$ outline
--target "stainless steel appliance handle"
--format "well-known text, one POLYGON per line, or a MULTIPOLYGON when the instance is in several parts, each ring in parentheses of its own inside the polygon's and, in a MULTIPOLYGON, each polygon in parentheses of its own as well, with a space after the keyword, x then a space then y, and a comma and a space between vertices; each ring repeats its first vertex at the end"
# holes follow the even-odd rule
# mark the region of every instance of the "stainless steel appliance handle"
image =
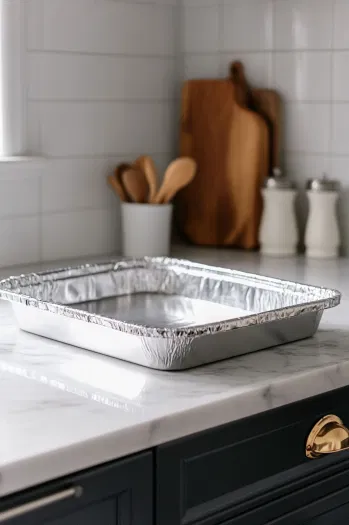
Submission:
POLYGON ((4 511, 0 513, 0 523, 4 523, 11 519, 17 518, 29 513, 70 498, 77 498, 81 496, 83 492, 83 490, 80 486, 76 486, 35 500, 4 511))

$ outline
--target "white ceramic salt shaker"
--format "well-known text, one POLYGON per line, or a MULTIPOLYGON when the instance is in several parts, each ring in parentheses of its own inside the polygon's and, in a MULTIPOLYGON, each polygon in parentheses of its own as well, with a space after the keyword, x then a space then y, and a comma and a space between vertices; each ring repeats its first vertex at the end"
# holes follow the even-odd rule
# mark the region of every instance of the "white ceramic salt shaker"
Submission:
POLYGON ((261 253, 268 255, 279 256, 286 256, 295 254, 297 250, 298 238, 298 232, 294 205, 296 194, 296 190, 294 184, 278 169, 274 169, 273 174, 266 182, 262 191, 264 206, 259 236, 261 253))
POLYGON ((307 194, 309 202, 309 214, 307 222, 305 235, 306 255, 311 258, 334 258, 338 256, 340 243, 340 236, 337 215, 337 203, 339 195, 339 185, 338 181, 329 179, 325 175, 321 178, 317 179, 310 179, 307 183, 307 194))

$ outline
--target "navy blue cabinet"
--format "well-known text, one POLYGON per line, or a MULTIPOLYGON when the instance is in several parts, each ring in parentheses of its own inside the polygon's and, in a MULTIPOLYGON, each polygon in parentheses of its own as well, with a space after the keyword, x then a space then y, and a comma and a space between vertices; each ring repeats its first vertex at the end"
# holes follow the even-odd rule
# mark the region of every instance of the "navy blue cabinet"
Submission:
MULTIPOLYGON (((327 414, 334 414, 342 418, 349 425, 349 388, 346 387, 254 416, 160 446, 155 450, 157 472, 156 499, 156 525, 268 525, 299 525, 318 524, 316 519, 328 511, 331 517, 346 514, 340 507, 349 501, 349 494, 341 494, 349 485, 349 450, 316 459, 308 459, 305 454, 306 440, 315 423, 327 414)), ((342 525, 339 517, 328 525, 342 525)))
POLYGON ((305 456, 306 438, 316 422, 326 414, 336 414, 349 424, 349 386, 306 400, 162 445, 151 450, 54 481, 24 492, 0 499, 0 525, 89 525, 349 525, 349 450, 313 460, 305 456))
POLYGON ((285 515, 281 518, 275 521, 269 522, 268 525, 347 525, 349 522, 349 488, 345 488, 335 492, 324 498, 319 499, 314 502, 313 503, 300 508, 293 512, 285 515))
POLYGON ((325 513, 318 517, 311 520, 312 521, 303 522, 302 525, 347 525, 349 521, 349 503, 331 511, 325 513))
POLYGON ((153 525, 153 476, 152 453, 148 452, 108 464, 52 482, 28 491, 0 500, 0 522, 9 525, 153 525))

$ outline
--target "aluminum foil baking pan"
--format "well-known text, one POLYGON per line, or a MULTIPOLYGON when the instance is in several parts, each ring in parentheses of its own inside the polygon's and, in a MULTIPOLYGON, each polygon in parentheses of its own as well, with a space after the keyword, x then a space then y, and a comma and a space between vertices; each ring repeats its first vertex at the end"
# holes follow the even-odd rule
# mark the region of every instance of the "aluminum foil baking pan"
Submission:
POLYGON ((12 302, 15 314, 22 329, 43 336, 156 369, 175 370, 188 368, 224 359, 311 336, 315 333, 324 309, 336 306, 340 301, 340 293, 332 290, 203 265, 186 261, 167 258, 142 258, 75 267, 11 277, 0 282, 0 297, 12 302))

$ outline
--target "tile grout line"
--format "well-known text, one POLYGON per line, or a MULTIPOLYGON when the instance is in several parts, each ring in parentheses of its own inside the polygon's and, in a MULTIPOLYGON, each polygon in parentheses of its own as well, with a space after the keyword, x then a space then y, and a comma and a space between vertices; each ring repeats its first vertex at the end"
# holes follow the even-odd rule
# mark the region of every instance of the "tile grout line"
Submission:
MULTIPOLYGON (((272 12, 272 46, 270 51, 269 49, 268 65, 269 63, 268 72, 268 87, 271 89, 275 88, 274 87, 275 65, 274 56, 275 40, 276 42, 275 28, 276 24, 275 23, 275 11, 276 1, 272 0, 271 4, 272 12)), ((279 163, 282 163, 281 159, 279 163)), ((281 153, 282 155, 282 150, 281 153)))
POLYGON ((99 57, 118 58, 141 59, 151 59, 176 60, 176 54, 166 54, 142 53, 138 52, 132 53, 123 52, 119 53, 109 52, 88 51, 76 50, 52 49, 36 48, 32 48, 28 47, 28 54, 45 55, 74 56, 79 57, 77 56, 99 57))
MULTIPOLYGON (((130 158, 135 155, 139 153, 134 151, 128 152, 123 151, 121 152, 107 152, 99 154, 84 154, 68 155, 70 154, 55 155, 45 154, 42 161, 47 162, 65 160, 75 160, 79 161, 88 160, 102 160, 115 159, 119 160, 124 157, 130 158)), ((149 154, 153 156, 165 156, 170 154, 172 152, 166 151, 150 151, 149 154)), ((18 164, 14 163, 13 165, 14 167, 18 164)), ((0 182, 2 178, 0 173, 0 182)), ((28 177, 27 173, 24 177, 28 177)), ((1 158, 0 160, 0 167, 1 165, 1 158)))
POLYGON ((218 0, 217 4, 218 14, 218 60, 219 76, 223 76, 223 66, 224 60, 223 61, 224 38, 223 39, 224 32, 224 9, 225 9, 223 0, 218 0))
MULTIPOLYGON (((125 158, 130 158, 135 155, 137 155, 137 152, 123 152, 119 153, 112 153, 89 155, 77 154, 79 155, 58 155, 46 156, 44 159, 45 162, 75 161, 104 160, 113 160, 117 161, 125 158)), ((296 150, 292 150, 285 148, 286 153, 295 153, 303 155, 316 156, 326 156, 326 153, 322 151, 296 150)), ((161 152, 155 152, 151 151, 149 154, 155 157, 167 157, 173 153, 171 151, 161 152)), ((342 153, 334 152, 329 154, 328 156, 345 158, 349 158, 349 153, 342 153)), ((0 183, 4 180, 10 181, 13 180, 13 176, 8 174, 4 175, 0 174, 0 183)), ((22 178, 38 177, 37 173, 32 175, 25 173, 22 178)), ((14 169, 17 165, 13 165, 14 169)), ((8 171, 8 166, 6 168, 8 171)))
MULTIPOLYGON (((328 48, 316 48, 318 49, 310 48, 280 49, 260 49, 253 48, 249 49, 225 49, 221 51, 221 55, 234 53, 247 54, 264 54, 265 52, 269 52, 273 54, 283 54, 306 53, 312 53, 316 54, 325 53, 329 53, 331 50, 328 48)), ((183 54, 197 56, 216 55, 220 53, 217 51, 184 51, 183 54)), ((349 53, 349 46, 348 48, 338 49, 333 49, 334 52, 339 53, 349 53)))
MULTIPOLYGON (((76 99, 78 98, 36 98, 32 97, 28 98, 28 102, 43 104, 96 104, 94 103, 101 104, 105 103, 108 104, 155 104, 159 105, 178 101, 176 97, 172 98, 137 99, 121 98, 104 99, 86 98, 76 99)), ((346 100, 332 100, 330 96, 328 99, 322 99, 316 100, 312 99, 301 99, 289 98, 286 102, 286 104, 307 104, 312 105, 317 104, 322 105, 334 103, 332 104, 344 105, 349 104, 349 98, 346 100)))
POLYGON ((334 93, 334 84, 335 80, 334 73, 334 55, 335 51, 334 49, 335 27, 336 1, 337 0, 332 0, 332 21, 331 34, 330 67, 330 75, 331 79, 330 86, 330 97, 331 101, 330 106, 329 143, 328 147, 329 163, 329 176, 333 178, 333 158, 332 154, 334 147, 334 112, 335 108, 334 93))
POLYGON ((67 98, 56 98, 28 97, 28 102, 44 104, 48 103, 59 104, 65 103, 68 104, 104 104, 102 103, 111 104, 121 104, 119 103, 128 104, 163 104, 175 101, 175 98, 143 98, 125 98, 121 97, 117 98, 67 98))
MULTIPOLYGON (((42 263, 44 259, 43 226, 43 214, 42 216, 43 208, 43 170, 41 170, 40 183, 40 203, 39 208, 40 212, 39 217, 39 248, 40 252, 39 254, 40 262, 42 263)), ((44 0, 41 0, 41 11, 41 42, 44 48, 45 42, 45 12, 46 8, 44 0)), ((39 135, 38 139, 39 143, 39 149, 42 153, 43 136, 42 138, 42 119, 41 108, 37 108, 38 113, 39 135)), ((29 105, 30 101, 29 92, 29 83, 28 86, 28 112, 29 110, 29 105)), ((42 75, 42 66, 39 71, 40 79, 42 75)), ((29 62, 29 52, 28 54, 28 64, 29 62)))
POLYGON ((43 184, 42 173, 40 174, 39 183, 39 212, 38 217, 39 223, 38 228, 39 232, 39 260, 42 261, 43 259, 43 223, 42 219, 43 213, 43 184))

